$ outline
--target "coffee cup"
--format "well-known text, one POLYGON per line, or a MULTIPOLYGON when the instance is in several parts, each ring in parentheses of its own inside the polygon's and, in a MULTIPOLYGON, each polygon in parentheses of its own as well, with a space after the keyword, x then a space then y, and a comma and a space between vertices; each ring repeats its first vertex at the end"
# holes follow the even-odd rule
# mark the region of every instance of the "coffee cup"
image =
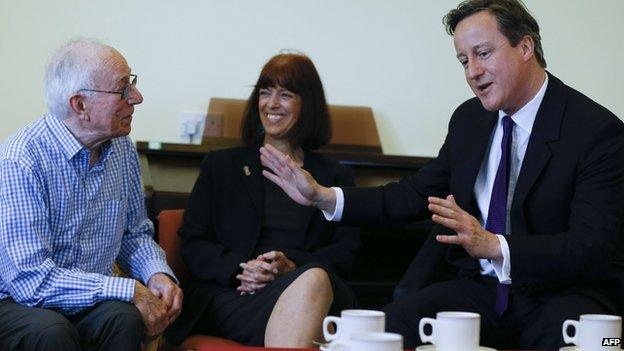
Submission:
POLYGON ((351 335, 360 332, 385 332, 385 313, 380 311, 373 310, 351 309, 341 311, 341 317, 327 316, 323 322, 323 333, 325 340, 333 345, 349 345, 351 335), (334 323, 336 328, 335 333, 331 333, 329 330, 330 323, 334 323))
POLYGON ((580 351, 607 350, 620 350, 620 346, 612 345, 607 345, 603 346, 603 340, 608 339, 621 339, 622 321, 621 317, 612 315, 596 314, 585 314, 580 316, 579 320, 565 320, 562 326, 562 331, 564 342, 568 344, 572 343, 578 346, 580 351), (572 336, 568 333, 570 325, 574 327, 574 333, 572 336))
POLYGON ((420 338, 423 343, 430 342, 434 344, 436 351, 455 351, 459 350, 468 351, 475 351, 479 349, 480 326, 480 317, 479 313, 465 312, 443 311, 445 312, 438 312, 435 319, 431 318, 422 318, 419 323, 419 330, 420 338), (432 329, 431 334, 426 335, 424 329, 426 325, 430 325, 432 329))
POLYGON ((403 338, 400 334, 381 332, 356 332, 351 335, 348 346, 337 344, 332 344, 329 349, 331 351, 403 351, 403 338))

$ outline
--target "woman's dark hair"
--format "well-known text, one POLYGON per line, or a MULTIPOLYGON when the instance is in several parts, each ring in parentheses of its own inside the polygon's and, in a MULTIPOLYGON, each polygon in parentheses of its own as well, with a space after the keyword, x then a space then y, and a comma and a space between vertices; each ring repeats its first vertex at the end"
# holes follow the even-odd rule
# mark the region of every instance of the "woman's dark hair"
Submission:
POLYGON ((310 59, 302 54, 280 54, 271 58, 264 66, 247 103, 242 123, 242 138, 246 145, 252 145, 257 143, 263 132, 258 105, 260 89, 279 86, 301 96, 301 109, 299 118, 289 132, 289 137, 293 144, 307 150, 316 149, 328 143, 331 136, 331 125, 329 113, 322 84, 316 68, 310 59))
POLYGON ((443 22, 449 35, 453 35, 456 27, 460 21, 480 11, 487 11, 496 17, 499 31, 508 39, 511 46, 514 47, 527 35, 531 37, 534 43, 534 50, 536 58, 541 67, 546 68, 546 63, 541 43, 541 37, 539 33, 539 26, 537 22, 520 0, 466 0, 459 4, 457 8, 450 11, 443 17, 443 22))

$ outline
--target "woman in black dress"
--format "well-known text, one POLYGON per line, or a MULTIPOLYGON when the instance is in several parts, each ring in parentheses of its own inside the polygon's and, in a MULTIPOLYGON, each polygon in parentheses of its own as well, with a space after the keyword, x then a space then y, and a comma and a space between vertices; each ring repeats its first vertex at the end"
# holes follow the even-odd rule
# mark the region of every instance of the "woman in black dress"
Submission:
POLYGON ((182 314, 165 335, 169 341, 177 345, 192 333, 221 336, 249 345, 264 345, 268 347, 311 347, 313 341, 322 341, 321 324, 326 314, 337 314, 343 309, 353 307, 352 294, 340 277, 353 271, 359 244, 359 229, 341 226, 325 219, 320 211, 298 205, 262 175, 259 147, 268 143, 288 155, 326 186, 353 186, 353 176, 347 168, 311 151, 324 145, 329 141, 331 130, 329 114, 321 81, 311 60, 302 54, 281 54, 274 57, 264 66, 248 102, 243 122, 242 134, 246 147, 210 152, 203 161, 201 171, 193 189, 179 234, 182 238, 181 254, 194 278, 183 284, 185 303, 182 314))

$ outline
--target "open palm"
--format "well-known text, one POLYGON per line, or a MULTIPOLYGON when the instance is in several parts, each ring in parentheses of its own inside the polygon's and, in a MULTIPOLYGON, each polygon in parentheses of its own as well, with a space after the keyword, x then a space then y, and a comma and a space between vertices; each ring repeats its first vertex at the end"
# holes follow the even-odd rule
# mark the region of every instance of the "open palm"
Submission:
POLYGON ((314 200, 319 186, 310 173, 298 166, 289 156, 285 155, 270 145, 266 145, 260 149, 261 155, 261 163, 272 171, 263 170, 263 175, 280 187, 287 194, 296 202, 305 206, 311 206, 315 204, 314 200))

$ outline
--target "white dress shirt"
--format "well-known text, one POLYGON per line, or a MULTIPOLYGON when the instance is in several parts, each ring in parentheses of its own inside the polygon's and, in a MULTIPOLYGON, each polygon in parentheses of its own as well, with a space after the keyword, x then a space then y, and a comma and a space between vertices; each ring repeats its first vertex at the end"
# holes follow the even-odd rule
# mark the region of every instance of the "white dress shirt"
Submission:
MULTIPOLYGON (((537 112, 545 94, 548 81, 547 75, 544 83, 534 98, 514 114, 510 116, 514 123, 512 135, 511 156, 509 186, 507 200, 507 210, 506 229, 507 235, 512 234, 511 230, 510 209, 519 173, 522 165, 537 112)), ((507 115, 500 110, 498 120, 490 138, 490 145, 482 163, 473 190, 481 214, 480 223, 484 228, 487 220, 492 189, 501 156, 501 145, 503 134, 502 118, 507 115)), ((480 259, 481 274, 497 277, 501 283, 511 284, 511 278, 510 253, 508 244, 504 236, 499 233, 495 233, 499 239, 503 258, 502 262, 495 260, 480 259)))
MULTIPOLYGON (((511 235, 510 215, 509 211, 513 198, 514 190, 526 151, 534 122, 545 93, 548 82, 547 74, 545 80, 539 91, 530 101, 514 114, 510 116, 514 123, 512 137, 510 175, 507 204, 507 214, 506 227, 507 235, 511 235)), ((501 155, 501 144, 503 133, 502 118, 506 115, 503 111, 499 111, 498 121, 490 137, 489 147, 482 162, 473 190, 481 215, 478 219, 483 227, 487 221, 491 194, 501 155)), ((511 278, 510 274, 511 268, 509 246, 503 234, 495 233, 499 239, 503 260, 495 260, 480 259, 481 274, 496 277, 502 283, 511 284, 511 278)), ((344 205, 344 195, 342 189, 338 187, 332 187, 336 194, 336 207, 333 213, 323 212, 326 219, 332 221, 341 221, 344 205)))

